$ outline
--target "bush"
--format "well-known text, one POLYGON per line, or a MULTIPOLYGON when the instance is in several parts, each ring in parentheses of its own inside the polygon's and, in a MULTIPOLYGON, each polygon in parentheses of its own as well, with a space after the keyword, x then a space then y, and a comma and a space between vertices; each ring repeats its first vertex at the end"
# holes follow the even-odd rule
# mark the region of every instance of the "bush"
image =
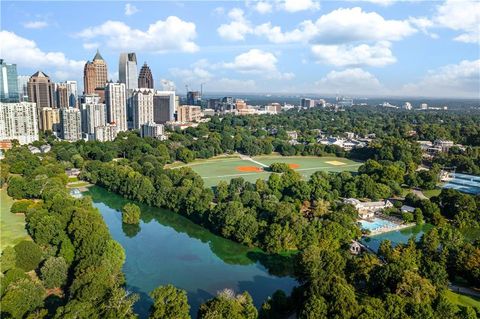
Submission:
POLYGON ((284 163, 272 163, 270 166, 270 170, 273 172, 279 173, 283 173, 288 171, 292 169, 290 167, 288 164, 284 163))
POLYGON ((26 213, 28 208, 33 202, 34 201, 28 200, 20 200, 15 202, 14 202, 11 208, 10 212, 15 214, 18 213, 26 213))
POLYGON ((24 240, 18 244, 14 247, 16 254, 16 266, 26 271, 30 271, 36 269, 42 260, 42 256, 43 254, 41 248, 35 243, 31 241, 24 240))
POLYGON ((4 249, 2 254, 0 258, 0 268, 2 272, 5 272, 15 267, 16 263, 16 254, 14 249, 10 246, 9 246, 4 249))
POLYGON ((413 213, 408 212, 404 212, 402 215, 403 220, 408 223, 413 222, 415 219, 413 213))
POLYGON ((63 286, 66 282, 67 278, 68 267, 67 263, 64 258, 60 257, 49 257, 41 268, 41 277, 46 288, 54 288, 63 286))
POLYGON ((140 208, 136 205, 131 203, 127 203, 123 208, 122 215, 122 222, 126 224, 138 224, 140 219, 140 214, 141 216, 140 208))

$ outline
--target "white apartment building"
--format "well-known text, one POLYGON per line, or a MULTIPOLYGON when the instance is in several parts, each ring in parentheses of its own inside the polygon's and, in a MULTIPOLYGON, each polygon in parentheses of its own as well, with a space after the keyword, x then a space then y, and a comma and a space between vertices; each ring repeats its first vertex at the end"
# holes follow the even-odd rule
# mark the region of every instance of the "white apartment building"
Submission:
POLYGON ((60 111, 60 115, 61 135, 62 139, 69 141, 74 142, 82 138, 81 129, 81 113, 79 109, 73 108, 61 108, 60 111))
POLYGON ((106 124, 102 126, 98 126, 94 128, 94 139, 101 142, 112 141, 116 138, 118 133, 117 126, 114 124, 106 124))
POLYGON ((149 89, 141 88, 133 91, 132 100, 133 129, 140 129, 142 125, 154 121, 154 89, 149 89))
POLYGON ((160 124, 157 124, 153 122, 142 124, 140 132, 141 133, 141 137, 151 137, 156 138, 162 140, 166 139, 166 137, 164 134, 164 125, 160 124))
POLYGON ((127 120, 126 92, 125 84, 121 83, 107 83, 105 91, 105 96, 107 108, 107 117, 109 123, 116 123, 118 132, 128 131, 127 120))
POLYGON ((36 103, 24 102, 18 103, 0 103, 0 140, 18 140, 21 145, 29 144, 39 139, 38 130, 37 108, 36 103))

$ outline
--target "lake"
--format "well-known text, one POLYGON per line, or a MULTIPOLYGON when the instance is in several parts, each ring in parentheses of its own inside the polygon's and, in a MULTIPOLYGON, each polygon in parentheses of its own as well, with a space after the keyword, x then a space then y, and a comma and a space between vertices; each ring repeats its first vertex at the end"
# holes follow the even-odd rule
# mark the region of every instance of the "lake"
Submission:
POLYGON ((262 303, 278 289, 283 289, 288 295, 297 282, 290 274, 292 267, 291 258, 284 256, 270 256, 257 249, 252 249, 215 235, 204 228, 173 212, 136 203, 140 207, 142 212, 140 225, 136 226, 121 224, 121 208, 130 201, 118 195, 109 192, 102 188, 94 186, 83 194, 91 196, 95 207, 99 209, 108 227, 113 238, 125 248, 126 260, 123 269, 126 279, 127 290, 140 294, 140 298, 134 308, 141 318, 146 318, 152 301, 147 294, 160 285, 171 284, 187 291, 192 316, 195 317, 200 304, 213 297, 220 291, 226 288, 233 289, 237 294, 247 290, 252 297, 256 306, 260 307, 262 303))

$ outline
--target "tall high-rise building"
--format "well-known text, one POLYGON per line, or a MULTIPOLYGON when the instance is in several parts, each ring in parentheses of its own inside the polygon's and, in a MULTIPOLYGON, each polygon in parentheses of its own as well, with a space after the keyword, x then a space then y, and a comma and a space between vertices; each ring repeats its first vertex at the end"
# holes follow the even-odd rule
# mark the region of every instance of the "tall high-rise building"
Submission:
POLYGON ((137 83, 138 85, 137 76, 138 76, 137 69, 137 61, 135 53, 121 53, 119 60, 119 82, 125 84, 127 92, 134 89, 138 88, 137 83))
POLYGON ((187 104, 190 105, 200 105, 201 103, 201 97, 200 92, 196 91, 190 91, 188 92, 187 93, 187 104))
POLYGON ((18 140, 21 145, 29 144, 39 139, 38 130, 37 111, 37 107, 35 103, 26 102, 12 103, 6 103, 0 102, 0 140, 18 140))
POLYGON ((126 91, 125 84, 121 83, 113 83, 108 83, 105 91, 105 95, 107 108, 107 117, 109 123, 115 123, 117 126, 117 132, 127 131, 127 118, 126 95, 126 91))
POLYGON ((158 124, 162 124, 167 122, 171 122, 175 121, 176 101, 176 96, 174 91, 155 91, 153 99, 153 121, 158 124))
POLYGON ((67 88, 67 92, 69 101, 69 106, 72 107, 77 107, 78 99, 78 89, 77 82, 75 81, 69 80, 65 82, 67 88))
POLYGON ((40 115, 40 126, 43 131, 47 131, 58 132, 60 128, 59 126, 60 122, 60 118, 59 109, 49 108, 51 107, 41 108, 40 115))
POLYGON ((98 91, 103 91, 106 85, 108 77, 108 72, 107 65, 103 58, 97 49, 96 54, 91 62, 87 61, 84 68, 84 94, 90 94, 97 93, 101 95, 101 92, 98 91))
MULTIPOLYGON (((27 86, 29 101, 30 102, 36 103, 37 109, 37 118, 40 118, 41 114, 41 110, 45 107, 52 108, 56 108, 55 86, 47 75, 41 71, 38 71, 32 75, 28 81, 27 86)), ((44 131, 50 129, 42 127, 42 121, 40 121, 40 129, 44 131)))
POLYGON ((24 102, 22 101, 28 102, 28 82, 30 78, 30 76, 20 75, 21 76, 17 76, 18 90, 19 98, 20 102, 24 102))
POLYGON ((315 100, 308 98, 302 98, 301 101, 301 107, 308 108, 313 108, 315 105, 315 100))
POLYGON ((89 140, 93 140, 95 137, 95 128, 101 126, 105 126, 107 123, 107 116, 106 105, 102 103, 91 103, 87 104, 82 104, 81 106, 83 127, 82 131, 87 134, 89 140))
POLYGON ((40 109, 44 107, 56 107, 55 90, 55 85, 51 81, 48 75, 47 75, 41 71, 38 71, 31 76, 27 85, 29 101, 37 104, 37 108, 40 109))
POLYGON ((19 100, 18 88, 17 77, 17 69, 16 64, 9 64, 5 63, 3 59, 0 59, 0 102, 18 102, 19 100))
POLYGON ((143 124, 154 121, 154 89, 145 89, 141 88, 133 91, 132 99, 133 123, 133 129, 140 129, 143 124))
POLYGON ((62 108, 64 108, 69 107, 69 103, 70 104, 68 91, 66 83, 59 83, 57 84, 56 85, 56 103, 57 107, 62 108))
POLYGON ((62 139, 73 142, 81 139, 82 136, 81 131, 81 114, 79 109, 75 108, 61 108, 60 111, 60 117, 61 135, 62 139))
POLYGON ((235 102, 235 107, 237 110, 241 110, 249 108, 247 106, 247 103, 242 99, 236 99, 235 102))
POLYGON ((138 87, 141 88, 154 88, 154 81, 153 76, 151 70, 147 64, 145 62, 140 71, 138 78, 138 87))

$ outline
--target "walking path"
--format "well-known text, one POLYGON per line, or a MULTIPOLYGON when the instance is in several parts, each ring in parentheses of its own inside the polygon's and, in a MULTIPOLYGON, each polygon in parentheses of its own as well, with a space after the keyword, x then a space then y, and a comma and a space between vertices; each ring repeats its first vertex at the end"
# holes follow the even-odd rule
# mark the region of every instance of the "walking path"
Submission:
POLYGON ((252 162, 265 168, 269 167, 268 165, 264 164, 253 159, 249 156, 241 154, 239 154, 240 158, 243 160, 251 161, 252 162))
POLYGON ((449 289, 454 292, 460 293, 480 298, 480 292, 476 290, 466 287, 459 286, 454 284, 449 284, 449 289))
POLYGON ((423 191, 417 190, 412 190, 413 193, 421 199, 427 199, 429 198, 425 196, 422 192, 423 191))

